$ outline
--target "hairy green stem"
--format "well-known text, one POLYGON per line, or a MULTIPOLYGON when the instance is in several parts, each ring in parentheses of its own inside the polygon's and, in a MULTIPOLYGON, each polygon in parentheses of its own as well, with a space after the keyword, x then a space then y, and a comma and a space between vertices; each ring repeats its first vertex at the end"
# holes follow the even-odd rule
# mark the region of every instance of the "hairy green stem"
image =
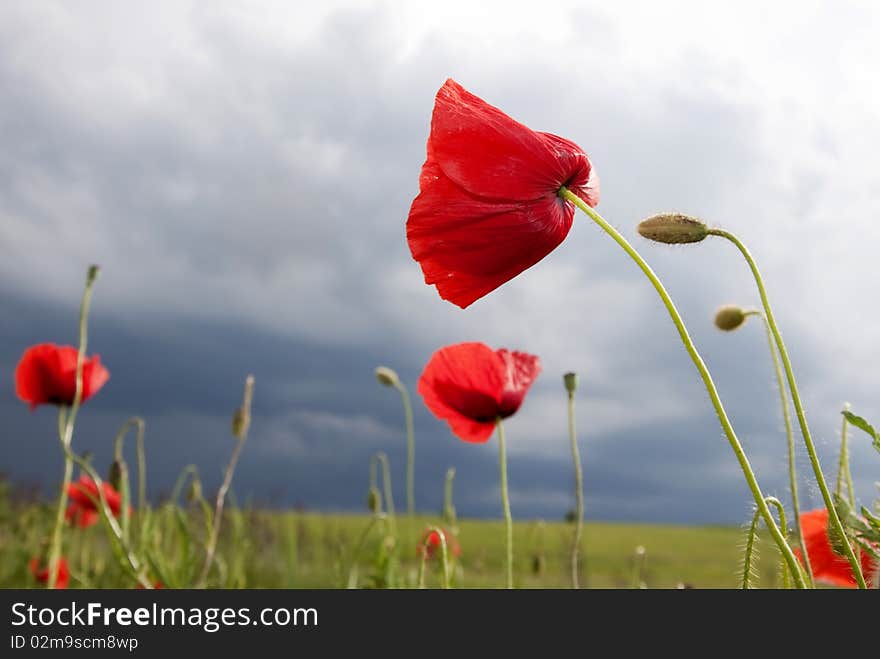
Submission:
POLYGON ((413 415, 411 401, 407 389, 401 382, 397 381, 394 386, 401 394, 404 409, 407 440, 406 486, 407 500, 407 513, 411 518, 415 512, 415 488, 414 481, 415 477, 414 473, 415 463, 415 445, 413 415))
POLYGON ((812 568, 807 551, 800 518, 800 506, 796 470, 796 458, 793 431, 784 377, 770 326, 764 314, 758 310, 752 310, 745 315, 759 315, 765 329, 779 391, 787 442, 789 481, 797 538, 805 573, 810 585, 813 585, 813 575, 812 568))
MULTIPOLYGON (((775 320, 761 275, 751 254, 744 244, 732 233, 719 229, 710 229, 708 234, 727 239, 736 246, 745 259, 754 277, 761 300, 765 318, 773 334, 778 352, 783 364, 797 417, 814 474, 828 512, 830 525, 839 538, 847 538, 847 536, 836 510, 833 499, 827 485, 808 425, 796 381, 786 347, 775 320)), ((851 566, 859 588, 865 589, 866 585, 859 561, 849 542, 843 543, 846 556, 851 566)))
POLYGON ((651 282, 671 317, 684 346, 700 375, 718 417, 723 430, 736 457, 758 508, 774 540, 783 554, 786 562, 794 575, 798 587, 805 588, 806 584, 794 553, 776 524, 765 501, 752 468, 724 408, 716 387, 706 366, 693 343, 678 311, 662 283, 647 263, 620 233, 594 210, 576 195, 563 186, 559 191, 559 195, 579 208, 607 233, 633 260, 651 282))
POLYGON ((199 587, 205 587, 208 575, 214 559, 220 532, 223 510, 225 501, 241 451, 247 438, 250 421, 254 382, 253 375, 248 375, 245 382, 242 406, 238 409, 233 419, 233 433, 237 440, 225 472, 223 481, 217 494, 211 534, 206 545, 206 558, 198 582, 199 587))
POLYGON ((48 562, 49 577, 46 584, 49 589, 54 589, 56 585, 58 567, 62 551, 62 536, 69 488, 72 479, 73 463, 69 455, 72 441, 75 419, 82 401, 83 387, 83 368, 87 345, 87 321, 93 286, 99 271, 98 267, 93 265, 88 268, 85 287, 81 303, 79 321, 79 344, 75 374, 75 395, 69 410, 62 405, 59 409, 59 438, 64 458, 64 469, 55 522, 52 534, 48 562))
POLYGON ((509 590, 513 588, 513 526, 509 500, 507 470, 506 443, 502 420, 499 416, 496 420, 496 424, 498 432, 499 450, 500 483, 503 512, 505 521, 506 545, 506 586, 509 590))
POLYGON ((570 557, 572 585, 574 589, 579 589, 578 558, 583 526, 584 502, 582 468, 576 436, 574 400, 574 391, 568 391, 568 419, 570 443, 575 472, 576 514, 575 530, 570 557))
MULTIPOLYGON (((855 498, 848 451, 848 422, 845 416, 843 416, 841 435, 841 443, 836 486, 835 492, 837 496, 842 498, 843 483, 846 482, 848 500, 851 506, 855 507, 855 498)), ((849 411, 849 404, 845 404, 844 409, 849 411)))

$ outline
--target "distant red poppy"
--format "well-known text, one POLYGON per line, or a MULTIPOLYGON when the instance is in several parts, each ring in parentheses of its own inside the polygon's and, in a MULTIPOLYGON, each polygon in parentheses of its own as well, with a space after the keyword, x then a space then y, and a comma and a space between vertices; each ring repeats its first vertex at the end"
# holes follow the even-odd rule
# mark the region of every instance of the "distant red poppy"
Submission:
MULTIPOLYGON (((81 475, 79 481, 70 485, 68 489, 68 496, 71 502, 66 511, 66 520, 82 528, 90 527, 100 519, 100 514, 98 506, 100 504, 98 488, 94 480, 86 475, 81 475)), ((119 492, 107 481, 102 481, 102 489, 109 508, 115 517, 119 517, 122 504, 122 498, 119 492)))
MULTIPOLYGON (((49 343, 45 343, 32 346, 25 350, 17 366, 15 374, 17 395, 33 409, 42 404, 71 405, 74 401, 76 385, 76 372, 78 349, 72 346, 60 346, 49 343)), ((109 379, 109 372, 101 363, 98 354, 84 359, 82 371, 82 393, 81 402, 85 402, 99 390, 109 379)))
MULTIPOLYGON (((164 585, 160 581, 156 581, 151 585, 153 585, 153 589, 164 589, 164 585)), ((136 589, 145 589, 145 588, 142 584, 138 583, 136 586, 136 589)))
MULTIPOLYGON (((430 528, 425 530, 417 547, 417 555, 421 556, 424 554, 428 560, 432 559, 435 555, 442 555, 441 541, 440 534, 435 530, 430 528)), ((455 535, 443 529, 443 534, 445 538, 447 547, 447 555, 458 558, 461 554, 461 549, 455 535)))
MULTIPOLYGON (((29 563, 29 569, 37 581, 44 584, 48 583, 49 579, 49 569, 48 565, 43 566, 40 559, 33 557, 29 563)), ((69 583, 70 574, 67 562, 65 558, 61 557, 58 563, 55 587, 57 589, 66 589, 69 583)))
MULTIPOLYGON (((844 587, 856 587, 857 583, 848 559, 834 552, 828 535, 828 510, 824 508, 800 514, 800 520, 807 552, 815 580, 829 584, 844 587)), ((867 553, 861 552, 861 565, 863 574, 867 580, 877 567, 867 553)), ((796 556, 802 561, 802 556, 799 550, 795 549, 796 556)))
POLYGON ((541 370, 539 358, 533 355, 501 349, 496 351, 482 343, 473 342, 456 344, 442 348, 434 353, 419 379, 418 390, 430 410, 438 417, 447 421, 453 433, 463 440, 470 442, 486 442, 494 430, 497 418, 508 418, 519 409, 529 388, 541 370))
POLYGON ((451 79, 446 81, 436 95, 427 147, 427 158, 420 173, 420 191, 411 206, 407 223, 407 237, 412 256, 420 264, 427 284, 436 285, 440 296, 463 309, 541 260, 564 240, 573 222, 574 206, 557 195, 563 185, 593 207, 599 202, 599 182, 588 157, 575 143, 552 134, 533 131, 471 93, 451 79))

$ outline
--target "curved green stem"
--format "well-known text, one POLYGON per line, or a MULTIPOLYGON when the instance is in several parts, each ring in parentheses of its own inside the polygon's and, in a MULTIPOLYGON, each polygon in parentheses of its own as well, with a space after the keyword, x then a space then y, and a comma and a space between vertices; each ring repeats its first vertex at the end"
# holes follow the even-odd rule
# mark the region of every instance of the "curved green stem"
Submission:
POLYGON ((415 451, 414 428, 412 407, 409 395, 405 386, 398 381, 394 386, 401 394, 405 415, 405 420, 407 440, 406 492, 407 494, 407 512, 410 517, 414 516, 415 508, 414 479, 415 451))
POLYGON ((87 278, 81 303, 79 321, 79 344, 75 374, 75 395, 69 410, 62 406, 59 410, 59 438, 65 462, 61 491, 59 496, 55 522, 51 538, 48 566, 49 574, 47 586, 50 590, 55 588, 59 563, 62 550, 62 533, 67 503, 68 490, 72 480, 73 464, 69 454, 72 441, 75 419, 82 401, 83 387, 83 369, 87 345, 87 319, 93 286, 99 271, 98 266, 89 266, 87 273, 87 278))
POLYGON ((807 551, 800 518, 800 507, 796 471, 796 456, 792 425, 784 378, 772 332, 765 316, 758 310, 747 312, 747 315, 755 315, 760 316, 765 329, 778 387, 786 434, 788 454, 789 485, 791 493, 796 533, 805 573, 810 584, 813 585, 813 575, 812 568, 807 551))
MULTIPOLYGON (((752 256, 744 244, 733 234, 720 229, 710 229, 709 234, 727 239, 737 247, 745 259, 754 277, 762 303, 765 318, 770 328, 783 364, 796 413, 809 458, 828 513, 830 524, 839 538, 847 537, 835 507, 820 464, 810 432, 789 357, 769 303, 762 277, 752 256)), ((865 589, 866 585, 859 561, 849 543, 843 543, 846 554, 860 588, 865 589)))
POLYGON ((572 456, 575 472, 576 502, 576 524, 571 553, 571 568, 572 588, 579 589, 578 564, 578 558, 583 526, 584 504, 582 468, 576 436, 574 402, 574 391, 568 391, 568 412, 569 434, 572 456))
POLYGON ((371 481, 375 471, 374 465, 378 462, 381 466, 382 470, 385 504, 389 525, 390 534, 396 538, 396 528, 395 511, 392 488, 390 464, 387 455, 383 452, 378 452, 372 456, 370 468, 371 472, 371 481))
MULTIPOLYGON (((837 496, 842 498, 843 483, 846 482, 848 500, 851 506, 855 507, 855 497, 848 452, 848 422, 845 416, 843 416, 841 435, 841 444, 836 487, 835 492, 837 496)), ((844 409, 849 411, 849 404, 845 404, 844 409)))
POLYGON ((437 533, 440 543, 442 564, 443 588, 450 589, 450 577, 448 557, 448 548, 445 531, 438 526, 429 526, 424 536, 421 547, 421 558, 418 575, 418 589, 425 589, 425 568, 430 549, 431 537, 433 533, 437 533))
POLYGON ((743 565, 743 571, 741 585, 741 589, 746 590, 751 588, 752 568, 755 550, 755 544, 758 522, 761 517, 760 511, 756 508, 754 512, 747 537, 747 541, 744 554, 743 565))
MULTIPOLYGON (((788 531, 784 507, 780 501, 776 498, 769 495, 766 499, 767 503, 773 505, 777 510, 779 518, 779 524, 784 535, 788 535, 788 531)), ((791 586, 788 568, 783 561, 782 566, 783 587, 788 590, 791 586)))
POLYGON ((178 501, 187 477, 191 477, 192 481, 199 481, 198 489, 201 490, 201 484, 198 467, 193 464, 189 464, 181 472, 176 481, 170 498, 170 503, 176 505, 178 501))
POLYGON ((662 283, 647 263, 620 233, 594 210, 573 193, 563 186, 559 191, 559 195, 579 208, 607 233, 633 260, 651 282, 671 317, 685 348, 698 371, 706 389, 724 432, 739 463, 756 504, 774 540, 783 554, 786 562, 794 575, 798 587, 805 588, 806 584, 794 553, 776 524, 765 501, 752 468, 730 422, 714 383, 706 366, 693 343, 678 311, 662 283))
POLYGON ((505 521, 506 543, 506 586, 509 590, 513 588, 513 525, 509 501, 507 471, 506 444, 502 420, 499 416, 496 420, 496 424, 498 432, 500 477, 501 493, 503 512, 505 521))

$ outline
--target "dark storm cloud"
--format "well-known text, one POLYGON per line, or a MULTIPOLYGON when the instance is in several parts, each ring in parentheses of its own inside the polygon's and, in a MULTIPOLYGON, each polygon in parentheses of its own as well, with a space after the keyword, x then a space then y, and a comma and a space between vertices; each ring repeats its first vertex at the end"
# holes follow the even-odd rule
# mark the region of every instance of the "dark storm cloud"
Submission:
MULTIPOLYGON (((555 52, 537 52, 515 40, 497 51, 431 29, 404 55, 387 9, 330 11, 310 35, 288 42, 263 37, 222 12, 172 9, 169 23, 102 14, 95 24, 63 5, 18 6, 0 25, 0 237, 6 253, 0 264, 0 367, 10 375, 24 346, 41 340, 75 343, 76 307, 86 263, 105 266, 95 294, 89 343, 111 369, 112 380, 81 414, 75 443, 105 465, 114 431, 132 413, 147 417, 150 492, 167 492, 184 464, 198 464, 207 482, 216 484, 231 447, 228 424, 247 372, 257 376, 254 424, 235 484, 238 496, 269 504, 341 509, 362 508, 370 454, 384 449, 395 466, 395 493, 401 506, 403 449, 401 402, 372 379, 375 365, 392 365, 410 386, 437 345, 466 339, 538 352, 546 368, 518 417, 510 421, 513 513, 559 519, 570 506, 571 479, 560 374, 572 368, 582 373, 579 412, 589 517, 735 523, 747 518, 751 499, 698 378, 654 292, 604 235, 580 217, 566 242, 548 259, 466 312, 450 307, 425 286, 405 244, 403 222, 418 182, 433 94, 449 74, 532 126, 571 137, 587 146, 603 180, 602 210, 628 237, 639 218, 673 207, 763 238, 779 205, 802 208, 805 192, 778 194, 774 206, 741 212, 743 198, 765 193, 775 163, 761 145, 758 101, 734 101, 714 91, 718 78, 741 80, 746 74, 703 53, 684 52, 662 80, 645 71, 613 68, 626 47, 612 19, 579 11, 580 38, 560 39, 555 52), (138 45, 158 25, 175 38, 164 47, 138 45), (96 36, 105 32, 130 36, 120 41, 96 36)), ((676 299, 710 367, 766 492, 786 496, 784 439, 764 333, 758 322, 723 336, 711 327, 712 312, 722 302, 756 303, 753 284, 737 255, 725 244, 665 250, 637 242, 676 299)), ((456 466, 456 504, 461 515, 497 515, 497 447, 464 445, 423 409, 417 398, 418 505, 438 510, 446 467, 456 466)), ((60 467, 50 410, 29 414, 15 398, 10 377, 0 381, 1 465, 14 479, 51 486, 60 467)), ((830 378, 820 337, 798 324, 784 324, 826 465, 835 463, 838 404, 847 396, 846 377, 830 378)), ((864 444, 854 447, 861 494, 868 495, 871 455, 864 444)), ((796 319, 797 304, 783 297, 780 320, 796 319)), ((758 258, 778 256, 766 240, 755 247, 758 258)), ((797 182, 820 195, 808 171, 797 182)))

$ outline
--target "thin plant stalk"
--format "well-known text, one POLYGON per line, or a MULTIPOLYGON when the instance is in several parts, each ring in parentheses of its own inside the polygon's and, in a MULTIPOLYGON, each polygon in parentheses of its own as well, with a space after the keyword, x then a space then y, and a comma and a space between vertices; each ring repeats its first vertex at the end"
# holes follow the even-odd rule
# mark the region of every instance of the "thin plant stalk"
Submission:
POLYGON ((457 524, 457 516, 453 498, 453 488, 455 475, 456 471, 454 467, 447 468, 444 485, 444 494, 443 517, 446 523, 455 530, 457 524))
POLYGON ((572 390, 568 390, 568 418, 570 443, 575 472, 576 510, 576 521, 575 530, 571 552, 571 569, 572 587, 577 590, 579 586, 578 566, 579 550, 582 535, 584 508, 583 479, 581 463, 576 436, 575 421, 575 407, 574 398, 576 393, 572 390))
POLYGON ((509 590, 513 588, 513 525, 509 501, 507 470, 506 443, 502 420, 499 416, 496 420, 496 424, 498 432, 500 477, 501 495, 503 511, 505 522, 506 544, 506 586, 509 590))
POLYGON ((443 583, 443 589, 450 589, 450 576, 448 558, 448 547, 445 532, 440 527, 432 526, 428 528, 421 546, 421 559, 419 567, 417 587, 420 589, 425 589, 425 568, 428 556, 431 537, 433 533, 437 533, 440 543, 442 565, 443 583))
POLYGON ((398 380, 393 386, 400 392, 404 409, 407 441, 406 483, 407 505, 407 513, 410 518, 415 514, 415 446, 413 412, 410 397, 405 386, 398 380))
POLYGON ((647 263, 619 232, 593 209, 567 188, 562 187, 558 194, 564 199, 571 202, 585 213, 611 237, 635 262, 652 284, 670 315, 684 346, 700 375, 730 445, 737 459, 756 504, 774 540, 783 554, 786 562, 794 575, 798 588, 807 588, 806 582, 795 555, 773 518, 767 505, 752 468, 724 408, 716 387, 706 366, 695 346, 678 311, 662 283, 647 263))
POLYGON ((752 310, 745 314, 760 316, 765 329, 780 396, 780 400, 787 442, 789 482, 797 541, 800 548, 805 573, 810 585, 813 585, 813 573, 804 538, 800 517, 800 506, 797 481, 795 445, 790 412, 784 377, 777 352, 772 332, 765 316, 758 310, 752 310))
POLYGON ((385 453, 380 451, 372 456, 370 469, 371 473, 371 481, 374 480, 376 463, 381 464, 383 484, 383 490, 390 534, 396 537, 396 521, 389 459, 385 453))
POLYGON ((233 433, 237 440, 225 472, 223 481, 217 495, 211 535, 206 545, 206 558, 198 581, 199 587, 204 587, 215 556, 221 526, 224 504, 242 448, 247 438, 250 423, 254 381, 253 375, 248 375, 245 382, 242 406, 237 411, 233 419, 233 433))
MULTIPOLYGON (((842 498, 844 480, 846 484, 848 500, 851 506, 855 507, 855 498, 848 451, 848 422, 845 416, 843 416, 841 435, 841 444, 835 493, 838 497, 842 498)), ((845 404, 844 409, 849 411, 849 404, 845 404)))
MULTIPOLYGON (((137 428, 136 440, 138 457, 139 487, 139 499, 138 508, 139 514, 143 515, 145 507, 145 499, 144 482, 145 474, 143 442, 145 423, 141 417, 132 417, 121 426, 114 440, 114 463, 119 470, 120 488, 123 509, 128 510, 131 498, 130 487, 130 477, 127 464, 124 458, 124 441, 129 428, 137 428)), ((128 539, 130 523, 127 515, 123 519, 123 535, 128 539)))
MULTIPOLYGON (((708 233, 728 240, 737 247, 745 259, 754 277, 761 300, 765 318, 772 332, 786 375, 797 417, 814 474, 828 512, 830 527, 839 538, 848 538, 836 510, 835 505, 824 476, 806 418, 796 381, 786 347, 775 320, 761 275, 751 254, 745 245, 733 234, 721 229, 710 229, 708 233)), ((859 588, 863 589, 867 587, 861 568, 860 562, 849 542, 842 542, 843 548, 853 571, 859 588)))
POLYGON ((88 268, 85 287, 81 303, 79 321, 79 344, 75 374, 75 392, 73 402, 69 409, 65 406, 60 406, 58 419, 60 444, 64 458, 64 469, 56 516, 51 538, 48 562, 48 571, 47 588, 55 589, 59 562, 62 551, 62 536, 69 489, 72 480, 73 462, 70 455, 75 419, 82 401, 83 387, 83 368, 87 345, 87 321, 93 286, 100 268, 93 265, 88 268))
POLYGON ((362 533, 352 555, 349 566, 347 583, 346 586, 349 589, 356 589, 358 577, 357 562, 359 556, 362 551, 368 537, 375 525, 378 521, 386 519, 386 515, 380 512, 372 516, 369 523, 362 533))

